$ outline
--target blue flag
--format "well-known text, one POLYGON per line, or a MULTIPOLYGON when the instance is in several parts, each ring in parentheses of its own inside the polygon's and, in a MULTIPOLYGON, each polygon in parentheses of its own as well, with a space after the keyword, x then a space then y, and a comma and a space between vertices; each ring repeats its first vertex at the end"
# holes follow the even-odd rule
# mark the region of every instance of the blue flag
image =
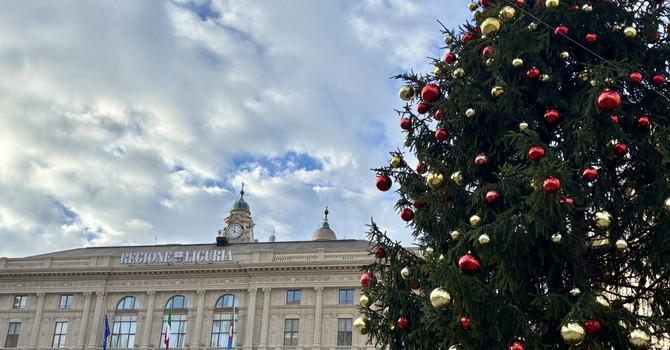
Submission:
POLYGON ((102 344, 103 350, 107 350, 107 340, 110 335, 110 329, 107 315, 105 312, 105 316, 104 320, 105 324, 103 342, 102 344))

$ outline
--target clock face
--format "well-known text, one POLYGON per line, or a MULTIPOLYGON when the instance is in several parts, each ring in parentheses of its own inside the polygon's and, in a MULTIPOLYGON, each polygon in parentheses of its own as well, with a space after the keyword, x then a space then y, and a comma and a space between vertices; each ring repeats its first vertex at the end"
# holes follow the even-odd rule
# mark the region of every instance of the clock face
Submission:
POLYGON ((243 231, 243 227, 239 224, 233 224, 228 227, 227 232, 228 237, 233 238, 233 239, 238 238, 242 235, 243 231))

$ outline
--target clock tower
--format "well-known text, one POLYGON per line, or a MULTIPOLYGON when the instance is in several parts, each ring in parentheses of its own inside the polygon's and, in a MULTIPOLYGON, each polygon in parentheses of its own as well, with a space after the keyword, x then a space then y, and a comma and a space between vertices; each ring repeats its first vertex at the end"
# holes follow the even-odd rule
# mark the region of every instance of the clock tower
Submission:
POLYGON ((244 185, 242 185, 239 198, 236 200, 231 209, 228 217, 224 218, 225 225, 224 229, 218 231, 217 244, 220 245, 225 245, 224 241, 228 243, 242 243, 255 242, 254 238, 253 229, 255 225, 251 216, 250 208, 248 204, 244 199, 244 185))

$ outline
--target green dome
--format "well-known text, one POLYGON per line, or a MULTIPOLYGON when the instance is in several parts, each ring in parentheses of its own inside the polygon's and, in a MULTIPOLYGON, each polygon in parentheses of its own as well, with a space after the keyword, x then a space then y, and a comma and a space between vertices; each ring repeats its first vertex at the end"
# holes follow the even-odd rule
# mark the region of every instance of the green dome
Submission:
POLYGON ((250 213, 250 209, 249 204, 245 201, 243 197, 244 196, 244 192, 242 189, 240 192, 240 196, 238 200, 234 202, 233 207, 232 205, 231 211, 245 211, 249 213, 250 213))

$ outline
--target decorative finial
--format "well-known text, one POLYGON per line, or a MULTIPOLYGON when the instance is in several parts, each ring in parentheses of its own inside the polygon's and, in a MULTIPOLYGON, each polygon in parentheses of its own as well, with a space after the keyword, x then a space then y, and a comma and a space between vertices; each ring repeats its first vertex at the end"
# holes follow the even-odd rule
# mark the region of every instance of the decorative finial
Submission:
POLYGON ((328 221, 328 218, 327 217, 329 213, 327 205, 324 212, 324 221, 328 221))
POLYGON ((240 198, 242 198, 243 200, 244 192, 244 182, 242 182, 242 188, 240 192, 240 198))

